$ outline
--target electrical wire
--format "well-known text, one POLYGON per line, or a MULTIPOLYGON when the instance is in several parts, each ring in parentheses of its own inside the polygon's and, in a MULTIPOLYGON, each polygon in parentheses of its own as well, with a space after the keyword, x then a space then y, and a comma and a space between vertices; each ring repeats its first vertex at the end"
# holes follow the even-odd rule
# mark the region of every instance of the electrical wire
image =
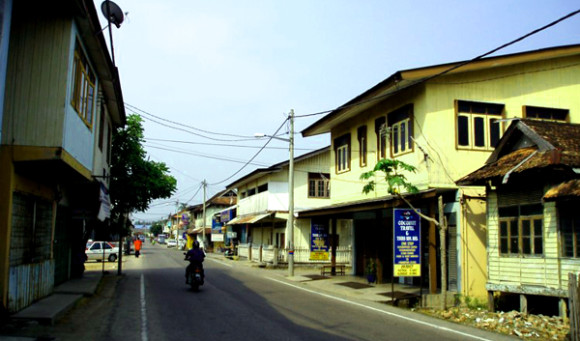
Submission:
POLYGON ((163 126, 176 130, 181 131, 200 137, 215 141, 236 142, 247 141, 251 141, 256 139, 254 138, 248 138, 235 140, 229 139, 221 139, 209 137, 201 134, 190 131, 190 130, 179 127, 175 127, 155 120, 149 117, 144 117, 140 115, 142 117, 147 120, 160 125, 163 126))
MULTIPOLYGON (((210 143, 198 142, 179 140, 173 140, 153 138, 145 138, 145 141, 154 141, 186 144, 201 145, 205 145, 223 147, 246 148, 257 149, 262 148, 259 146, 248 146, 238 145, 224 144, 210 143)), ((267 147, 266 149, 288 150, 288 147, 267 147)), ((305 148, 295 148, 294 150, 313 151, 317 149, 305 148)), ((255 138, 254 140, 259 141, 259 138, 255 138)))
POLYGON ((170 148, 160 147, 148 144, 144 144, 145 147, 162 150, 169 151, 177 153, 184 154, 206 158, 222 161, 232 162, 237 163, 243 163, 247 165, 249 163, 253 165, 260 166, 267 166, 267 164, 261 163, 253 163, 251 162, 253 159, 249 162, 238 160, 229 159, 225 158, 207 155, 185 151, 170 148))
MULTIPOLYGON (((208 134, 217 135, 236 137, 242 138, 253 139, 253 136, 238 135, 216 132, 205 130, 188 125, 181 123, 165 119, 159 116, 152 114, 132 105, 125 102, 125 106, 134 111, 138 111, 144 114, 158 119, 166 122, 174 124, 181 127, 181 126, 189 128, 198 131, 208 134)), ((202 136, 208 138, 210 137, 202 136)), ((228 141, 227 139, 223 141, 228 141)))
POLYGON ((230 176, 218 182, 211 184, 212 185, 217 185, 225 182, 232 178, 239 173, 253 161, 264 149, 274 138, 278 133, 278 132, 285 124, 290 118, 290 116, 288 116, 282 123, 279 127, 275 132, 276 133, 272 134, 262 148, 255 153, 250 160, 245 163, 241 168, 230 176))
MULTIPOLYGON (((580 9, 568 14, 550 23, 528 33, 524 35, 476 57, 460 63, 433 75, 425 77, 410 83, 400 89, 405 89, 441 76, 459 68, 479 60, 496 52, 512 45, 540 32, 574 16, 580 13, 580 9)), ((389 96, 392 94, 384 94, 382 95, 358 101, 354 103, 343 105, 331 110, 327 110, 315 113, 302 115, 295 115, 294 118, 299 118, 315 116, 330 113, 336 111, 353 107, 370 102, 379 100, 389 96)))

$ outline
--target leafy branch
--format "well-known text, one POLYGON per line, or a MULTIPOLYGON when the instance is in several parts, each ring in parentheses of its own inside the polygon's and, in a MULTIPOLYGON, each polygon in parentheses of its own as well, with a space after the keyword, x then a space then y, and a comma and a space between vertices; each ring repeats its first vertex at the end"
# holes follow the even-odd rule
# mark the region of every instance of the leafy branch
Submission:
MULTIPOLYGON (((440 225, 438 221, 430 217, 423 214, 412 205, 402 194, 404 191, 411 194, 419 192, 418 188, 408 181, 402 171, 414 173, 416 172, 416 167, 405 163, 399 160, 386 159, 382 159, 378 161, 373 170, 361 174, 360 179, 363 180, 368 180, 374 178, 377 172, 383 172, 385 175, 385 179, 388 186, 387 192, 391 195, 396 196, 407 204, 412 209, 424 219, 434 223, 437 227, 440 225)), ((362 192, 366 194, 375 190, 377 184, 376 184, 375 180, 370 180, 363 187, 362 192)))

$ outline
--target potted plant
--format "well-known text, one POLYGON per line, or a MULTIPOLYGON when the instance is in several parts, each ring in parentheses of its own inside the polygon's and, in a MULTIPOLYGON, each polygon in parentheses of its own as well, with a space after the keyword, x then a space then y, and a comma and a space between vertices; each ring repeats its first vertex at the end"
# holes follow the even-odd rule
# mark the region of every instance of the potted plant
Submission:
POLYGON ((373 258, 368 258, 366 264, 365 270, 365 274, 367 278, 368 283, 375 283, 376 281, 376 275, 377 269, 375 261, 373 258))

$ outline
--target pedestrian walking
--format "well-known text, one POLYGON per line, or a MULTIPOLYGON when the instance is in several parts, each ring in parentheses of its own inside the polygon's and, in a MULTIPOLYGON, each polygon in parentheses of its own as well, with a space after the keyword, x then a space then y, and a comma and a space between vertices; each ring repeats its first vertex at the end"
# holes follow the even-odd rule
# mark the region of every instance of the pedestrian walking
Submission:
POLYGON ((136 238, 134 242, 135 255, 137 258, 139 257, 142 244, 142 242, 140 238, 136 238))

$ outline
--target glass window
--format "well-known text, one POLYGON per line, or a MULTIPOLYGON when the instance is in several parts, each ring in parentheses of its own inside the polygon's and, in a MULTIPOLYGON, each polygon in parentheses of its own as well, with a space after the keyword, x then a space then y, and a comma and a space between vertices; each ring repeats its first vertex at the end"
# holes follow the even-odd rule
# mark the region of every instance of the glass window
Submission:
POLYGON ((542 204, 531 204, 529 205, 517 205, 504 207, 500 207, 498 211, 500 220, 499 223, 499 244, 500 254, 531 255, 543 255, 543 221, 542 204))
POLYGON ((362 168, 363 167, 367 165, 367 130, 366 126, 363 126, 358 128, 357 133, 358 131, 359 153, 359 164, 362 168))
POLYGON ((412 152, 413 147, 412 124, 413 105, 409 104, 402 107, 392 112, 387 115, 389 129, 391 134, 391 154, 393 157, 410 152, 412 152))
POLYGON ((309 182, 309 190, 308 188, 309 197, 320 198, 330 198, 329 188, 330 174, 324 173, 309 173, 308 175, 309 179, 308 184, 309 182))
POLYGON ((469 121, 467 116, 459 116, 458 119, 458 144, 461 146, 469 146, 469 142, 468 123, 469 121))
POLYGON ((351 170, 350 169, 350 134, 346 134, 334 140, 336 170, 338 174, 344 172, 351 170))
POLYGON ((580 203, 563 204, 558 206, 560 235, 561 243, 561 253, 563 257, 569 257, 580 258, 580 215, 578 212, 578 207, 580 207, 580 203))
POLYGON ((524 106, 525 118, 534 118, 542 120, 551 121, 564 122, 568 122, 569 114, 569 109, 561 109, 541 107, 529 106, 524 106))
POLYGON ((78 40, 77 40, 75 45, 73 71, 72 93, 71 100, 71 104, 88 127, 92 129, 93 119, 93 114, 95 99, 95 89, 96 77, 78 40))
POLYGON ((492 150, 499 140, 501 136, 501 125, 496 121, 502 117, 504 106, 500 104, 473 102, 467 101, 458 101, 457 108, 457 144, 459 148, 471 149, 492 150))

